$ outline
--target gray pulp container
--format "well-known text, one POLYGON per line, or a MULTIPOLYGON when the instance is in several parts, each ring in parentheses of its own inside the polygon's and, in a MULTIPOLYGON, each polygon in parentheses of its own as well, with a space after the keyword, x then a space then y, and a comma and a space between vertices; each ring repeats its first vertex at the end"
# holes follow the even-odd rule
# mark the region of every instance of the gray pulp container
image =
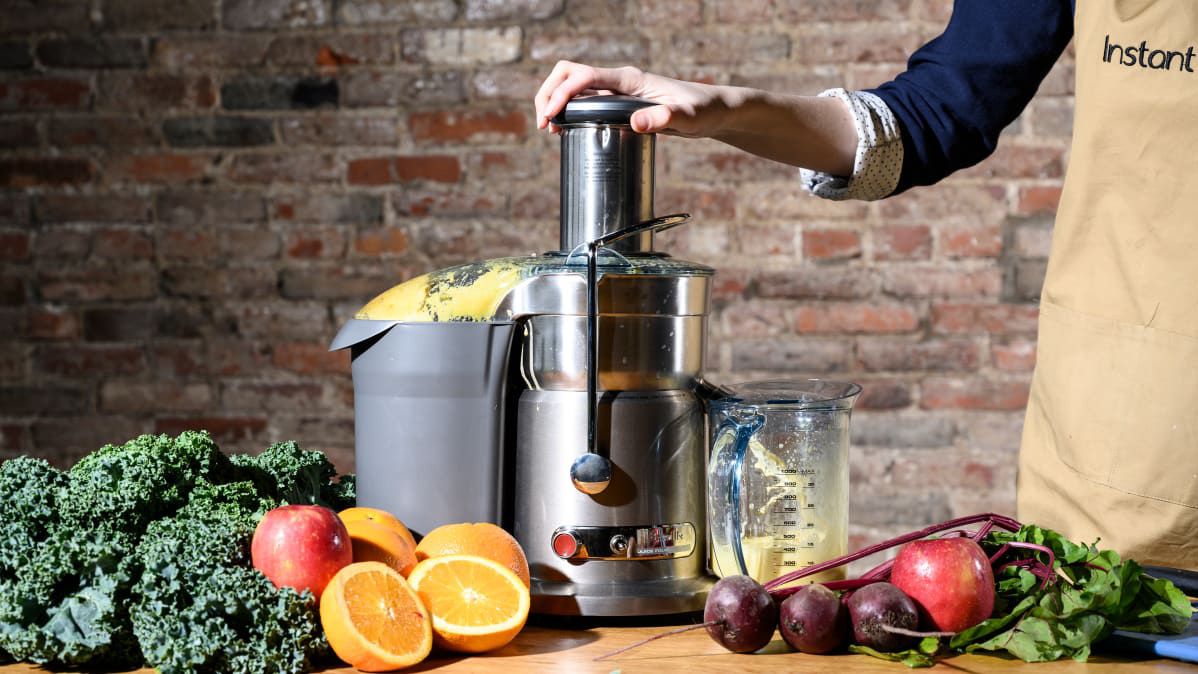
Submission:
POLYGON ((333 341, 330 350, 351 348, 355 414, 355 455, 359 505, 383 509, 398 517, 421 535, 440 525, 459 522, 501 522, 503 503, 505 385, 515 323, 412 323, 350 319, 333 341))

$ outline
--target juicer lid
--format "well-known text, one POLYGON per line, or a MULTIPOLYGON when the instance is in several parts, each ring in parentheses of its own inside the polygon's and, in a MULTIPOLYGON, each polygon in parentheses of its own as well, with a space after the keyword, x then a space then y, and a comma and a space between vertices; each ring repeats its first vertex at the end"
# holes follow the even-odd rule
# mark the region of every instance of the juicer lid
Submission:
POLYGON ((712 402, 712 406, 748 405, 754 407, 768 407, 800 410, 839 409, 849 409, 862 390, 860 385, 851 382, 814 379, 804 380, 777 380, 740 383, 724 387, 731 395, 712 402))
POLYGON ((629 126, 632 114, 637 110, 655 105, 652 101, 624 95, 596 95, 574 98, 551 120, 555 125, 598 124, 629 126))

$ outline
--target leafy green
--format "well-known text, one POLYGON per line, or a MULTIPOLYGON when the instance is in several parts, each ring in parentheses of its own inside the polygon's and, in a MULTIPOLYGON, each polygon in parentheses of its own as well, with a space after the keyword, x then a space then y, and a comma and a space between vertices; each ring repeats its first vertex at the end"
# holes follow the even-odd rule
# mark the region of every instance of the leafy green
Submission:
MULTIPOLYGON (((1194 610, 1182 592, 1169 581, 1148 576, 1134 560, 1122 560, 1116 552, 1069 541, 1055 531, 1027 524, 1016 532, 992 531, 982 542, 983 549, 991 556, 1007 543, 1032 543, 1050 548, 1055 556, 1053 567, 1056 577, 1047 583, 1026 568, 1011 565, 996 573, 996 606, 992 617, 952 637, 942 653, 1005 652, 1028 663, 1069 658, 1085 663, 1093 645, 1120 629, 1151 633, 1176 634, 1186 630, 1194 610)), ((930 666, 936 653, 925 640, 917 649, 881 655, 854 646, 855 651, 901 662, 913 667, 930 666)), ((1047 555, 1036 553, 1042 563, 1048 564, 1047 555)), ((1028 551, 1019 550, 1020 558, 1028 551)))
POLYGON ((321 503, 340 509, 354 504, 353 476, 338 476, 322 452, 304 450, 294 443, 279 443, 257 456, 225 456, 207 433, 186 431, 178 436, 144 435, 123 444, 105 446, 86 456, 64 474, 40 459, 21 457, 0 464, 0 658, 87 669, 133 667, 148 662, 164 672, 218 672, 232 674, 269 671, 299 674, 328 651, 310 595, 277 589, 250 564, 249 544, 258 520, 270 509, 284 503, 321 503))
POLYGON ((864 645, 854 644, 850 645, 848 649, 851 653, 864 654, 877 658, 901 663, 911 668, 930 667, 935 664, 935 657, 940 649, 940 639, 936 637, 923 637, 916 647, 898 652, 883 652, 864 645))

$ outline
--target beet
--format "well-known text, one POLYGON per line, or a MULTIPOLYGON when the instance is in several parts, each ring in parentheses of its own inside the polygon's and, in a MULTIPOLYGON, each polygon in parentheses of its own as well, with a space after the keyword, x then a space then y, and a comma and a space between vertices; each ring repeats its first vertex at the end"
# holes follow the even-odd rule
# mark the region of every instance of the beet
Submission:
POLYGON ((914 646, 916 637, 886 631, 887 626, 913 631, 918 629, 919 615, 915 603, 897 587, 888 582, 879 582, 868 585, 853 592, 846 602, 851 619, 854 639, 857 643, 884 652, 900 651, 914 646))
POLYGON ((757 651, 769 643, 778 625, 778 607, 771 595, 759 584, 748 576, 735 575, 722 578, 713 587, 705 603, 704 622, 709 623, 706 628, 711 638, 732 652, 747 653, 757 651))
POLYGON ((824 654, 842 647, 848 640, 849 626, 849 616, 837 593, 820 584, 812 584, 800 590, 783 601, 780 607, 779 631, 784 640, 793 648, 803 653, 824 654))

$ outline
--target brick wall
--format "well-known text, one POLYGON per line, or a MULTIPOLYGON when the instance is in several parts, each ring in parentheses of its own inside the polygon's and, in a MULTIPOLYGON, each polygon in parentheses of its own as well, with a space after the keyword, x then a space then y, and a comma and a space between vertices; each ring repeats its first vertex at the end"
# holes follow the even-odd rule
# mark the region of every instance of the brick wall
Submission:
MULTIPOLYGON (((584 0, 5 0, 0 26, 0 456, 31 453, 64 465, 87 450, 143 432, 208 427, 229 447, 256 449, 288 437, 331 451, 343 470, 352 469, 352 394, 347 355, 324 350, 340 323, 376 292, 423 271, 481 258, 541 251, 556 246, 558 156, 555 139, 534 131, 530 97, 557 58, 646 67, 681 77, 810 93, 832 86, 867 87, 898 72, 908 52, 938 32, 952 9, 949 0, 747 0, 743 2, 584 0)), ((1010 128, 996 156, 944 183, 880 203, 829 203, 800 193, 794 171, 707 141, 660 138, 657 212, 691 211, 695 222, 660 238, 662 249, 718 268, 708 370, 715 381, 808 376, 851 378, 866 386, 854 423, 854 532, 857 542, 919 523, 983 509, 1012 510, 1015 454, 1034 355, 1036 306, 1071 125, 1072 72, 1067 59, 1051 74, 1027 112, 1010 128)))

